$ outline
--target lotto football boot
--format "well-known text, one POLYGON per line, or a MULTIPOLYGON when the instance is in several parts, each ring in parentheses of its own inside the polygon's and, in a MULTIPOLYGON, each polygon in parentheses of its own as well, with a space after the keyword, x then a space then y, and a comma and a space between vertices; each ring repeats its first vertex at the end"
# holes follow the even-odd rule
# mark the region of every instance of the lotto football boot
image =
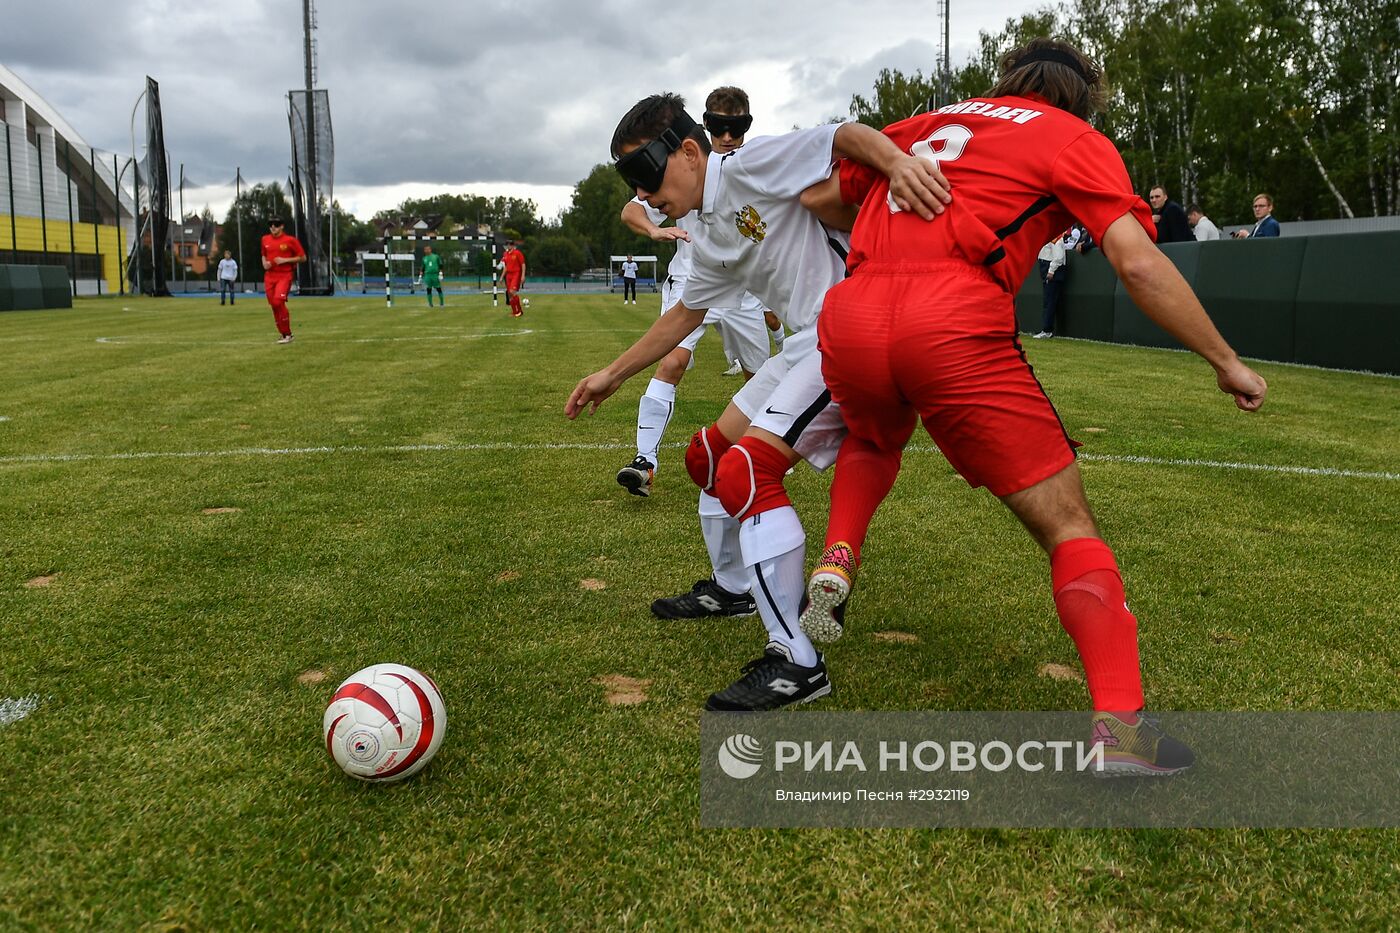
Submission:
POLYGON ((721 588, 712 578, 696 581, 690 592, 655 600, 651 606, 652 613, 662 619, 701 618, 723 616, 749 616, 757 612, 756 601, 750 593, 735 594, 721 588))
POLYGON ((1091 740, 1094 745, 1103 745, 1103 770, 1093 770, 1095 777, 1152 776, 1169 776, 1185 770, 1194 763, 1194 753, 1184 743, 1168 735, 1162 730, 1158 721, 1141 712, 1134 714, 1118 714, 1106 712, 1097 712, 1093 714, 1091 740))
POLYGON ((655 465, 639 454, 631 463, 620 470, 616 476, 616 481, 631 494, 644 497, 649 496, 652 489, 655 469, 655 465))
POLYGON ((728 687, 711 695, 704 708, 713 711, 767 711, 790 705, 806 703, 830 694, 832 687, 820 653, 814 666, 806 667, 795 664, 784 646, 769 642, 762 657, 746 663, 741 677, 728 687))
POLYGON ((826 549, 813 571, 805 593, 799 623, 800 627, 813 641, 825 643, 839 639, 843 633, 846 605, 852 589, 856 570, 856 559, 852 548, 844 542, 837 542, 826 549))

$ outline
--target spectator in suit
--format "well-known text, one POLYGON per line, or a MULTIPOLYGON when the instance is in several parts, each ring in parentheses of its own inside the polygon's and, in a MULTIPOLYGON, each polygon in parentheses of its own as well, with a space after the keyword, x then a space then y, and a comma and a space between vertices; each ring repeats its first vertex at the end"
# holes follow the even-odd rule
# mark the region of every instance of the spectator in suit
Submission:
POLYGON ((1266 193, 1259 193, 1254 197, 1252 206, 1256 222, 1250 230, 1241 229, 1235 231, 1233 237, 1240 238, 1279 237, 1281 232, 1279 223, 1272 215, 1274 204, 1272 197, 1266 193))

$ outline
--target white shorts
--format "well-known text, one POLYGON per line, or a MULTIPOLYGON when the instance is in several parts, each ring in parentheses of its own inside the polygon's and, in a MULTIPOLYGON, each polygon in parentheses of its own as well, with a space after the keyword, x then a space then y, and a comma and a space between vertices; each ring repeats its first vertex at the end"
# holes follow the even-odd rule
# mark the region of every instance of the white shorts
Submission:
POLYGON ((722 310, 718 324, 728 357, 739 361, 743 369, 750 373, 757 373, 770 357, 769 333, 764 317, 764 307, 761 301, 746 292, 739 308, 722 310))
MULTIPOLYGON (((739 309, 709 309, 700 325, 687 335, 678 345, 693 354, 707 327, 714 326, 720 331, 727 357, 738 359, 744 370, 756 374, 770 356, 769 339, 761 302, 746 293, 739 309)), ((662 287, 661 314, 665 313, 682 297, 686 280, 684 276, 668 276, 662 287)), ((693 358, 688 366, 694 366, 693 358)))
POLYGON ((779 353, 771 357, 758 372, 733 398, 733 402, 750 421, 751 425, 779 436, 816 470, 823 471, 832 465, 847 431, 838 406, 832 402, 821 372, 821 357, 816 347, 816 330, 814 326, 788 337, 779 353))

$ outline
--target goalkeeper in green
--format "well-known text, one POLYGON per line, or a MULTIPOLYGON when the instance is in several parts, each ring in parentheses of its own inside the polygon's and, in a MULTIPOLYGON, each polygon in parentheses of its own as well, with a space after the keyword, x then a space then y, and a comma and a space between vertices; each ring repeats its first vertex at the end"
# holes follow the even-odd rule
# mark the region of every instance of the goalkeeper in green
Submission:
POLYGON ((433 306, 432 298, 434 289, 436 289, 441 306, 445 308, 445 299, 442 288, 441 273, 441 257, 434 252, 432 246, 425 246, 421 264, 423 282, 429 308, 433 306))

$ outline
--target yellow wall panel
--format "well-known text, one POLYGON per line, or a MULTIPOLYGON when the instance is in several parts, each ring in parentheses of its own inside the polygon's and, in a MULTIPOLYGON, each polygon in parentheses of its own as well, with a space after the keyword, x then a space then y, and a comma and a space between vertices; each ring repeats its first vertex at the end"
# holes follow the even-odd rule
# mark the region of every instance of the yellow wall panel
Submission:
MULTIPOLYGON (((67 256, 71 250, 81 255, 92 255, 94 251, 94 226, 97 230, 98 251, 103 257, 103 268, 104 291, 117 292, 121 281, 120 266, 126 254, 126 242, 124 230, 113 226, 50 220, 45 225, 40 218, 21 216, 14 218, 14 236, 12 241, 11 216, 0 214, 0 253, 12 249, 39 252, 45 251, 45 234, 47 234, 47 252, 67 256)), ((0 254, 0 262, 7 258, 0 254)))

